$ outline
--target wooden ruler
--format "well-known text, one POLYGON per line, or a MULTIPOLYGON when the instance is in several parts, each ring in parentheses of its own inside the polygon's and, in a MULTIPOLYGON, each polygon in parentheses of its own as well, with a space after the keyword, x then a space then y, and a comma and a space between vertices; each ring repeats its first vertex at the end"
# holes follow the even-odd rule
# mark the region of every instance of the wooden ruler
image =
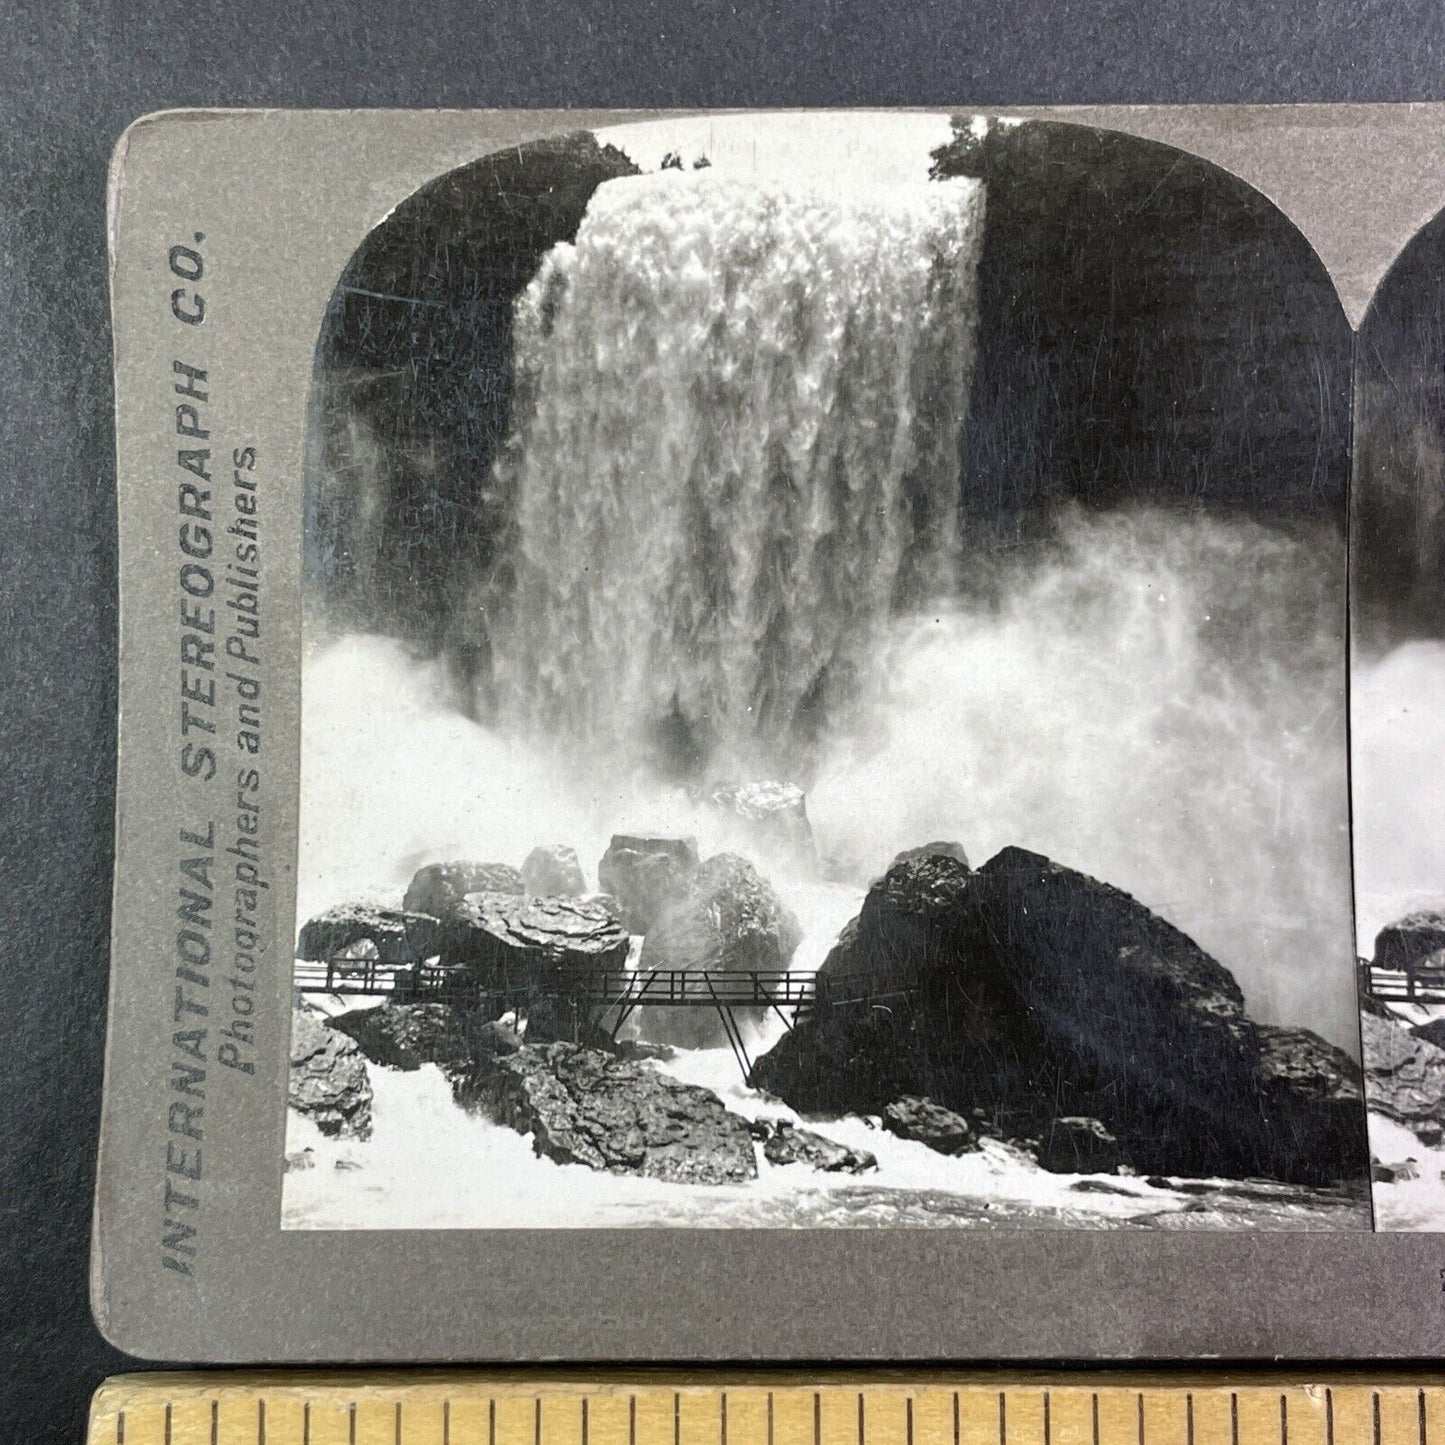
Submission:
POLYGON ((634 1373, 404 1373, 151 1374, 111 1379, 97 1392, 90 1416, 88 1445, 1432 1445, 1445 1445, 1445 1373, 1423 1376, 1204 1374, 948 1375, 894 1371, 826 1374, 634 1373))

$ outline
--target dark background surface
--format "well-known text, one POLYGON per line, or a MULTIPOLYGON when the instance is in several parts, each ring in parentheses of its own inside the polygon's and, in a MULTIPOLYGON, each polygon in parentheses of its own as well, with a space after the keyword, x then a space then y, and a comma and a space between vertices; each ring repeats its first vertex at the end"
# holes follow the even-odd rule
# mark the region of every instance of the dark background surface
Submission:
POLYGON ((88 1240, 107 986, 115 692, 115 537, 103 192, 109 151, 126 123, 145 111, 175 106, 551 106, 968 105, 1079 102, 1373 101, 1445 98, 1445 12, 1435 1, 1260 3, 1256 0, 1056 0, 797 1, 747 7, 708 0, 543 0, 491 6, 469 0, 391 6, 335 1, 108 5, 9 0, 0 50, 0 664, 0 1118, 0 1440, 79 1441, 89 1394, 104 1374, 132 1367, 94 1332, 87 1305, 88 1240))

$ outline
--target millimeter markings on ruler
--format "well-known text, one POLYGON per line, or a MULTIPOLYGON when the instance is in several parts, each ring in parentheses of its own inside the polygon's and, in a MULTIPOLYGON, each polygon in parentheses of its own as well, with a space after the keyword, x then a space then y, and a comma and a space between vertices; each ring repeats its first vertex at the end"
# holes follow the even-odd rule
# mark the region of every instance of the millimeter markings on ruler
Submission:
POLYGON ((87 1445, 1445 1445, 1445 1375, 1422 1377, 1213 1375, 1209 1374, 914 1376, 902 1372, 807 1375, 651 1374, 501 1375, 393 1373, 155 1374, 116 1378, 101 1387, 92 1404, 87 1445))

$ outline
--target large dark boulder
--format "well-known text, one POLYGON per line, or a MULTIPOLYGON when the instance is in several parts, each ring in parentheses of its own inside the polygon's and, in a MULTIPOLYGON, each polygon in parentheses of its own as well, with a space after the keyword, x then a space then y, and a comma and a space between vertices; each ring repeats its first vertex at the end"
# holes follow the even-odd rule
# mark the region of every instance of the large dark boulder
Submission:
POLYGON ((696 841, 691 838, 669 838, 619 834, 613 836, 598 868, 599 889, 616 900, 624 926, 633 934, 645 934, 667 903, 685 888, 699 862, 696 841))
MULTIPOLYGON (((1022 849, 1004 849, 983 868, 968 888, 966 943, 981 972, 989 974, 1026 1007, 1033 1024, 1107 1088, 1130 1076, 1148 1095, 1167 1094, 1186 1102, 1211 1080, 1223 1084, 1252 1082, 1255 1036, 1234 977, 1187 936, 1118 889, 1022 849)), ((884 893, 908 907, 929 894, 904 888, 884 893)))
MULTIPOLYGON (((688 990, 701 996, 708 994, 707 973, 719 971, 785 972, 802 936, 799 923, 768 882, 746 858, 724 852, 709 859, 695 870, 685 892, 666 906, 644 938, 638 966, 639 973, 684 970, 696 976, 687 983, 688 990)), ((694 1007, 661 1009, 644 1007, 641 1026, 652 1040, 687 1047, 723 1045, 728 1041, 720 1015, 713 1009, 694 1007)))
POLYGON ((292 1016, 288 1105, 312 1121, 324 1135, 368 1139, 371 1133, 373 1095, 365 1063, 356 1041, 328 1027, 320 1016, 308 1009, 296 1009, 292 1016))
POLYGON ((711 1091, 673 1080, 642 1063, 617 1059, 603 1052, 556 1041, 541 1047, 529 1045, 508 1054, 483 1056, 473 1066, 453 1072, 453 1092, 460 1104, 522 1134, 532 1134, 535 1151, 543 1157, 613 1173, 642 1175, 671 1182, 709 1184, 743 1182, 756 1178, 756 1159, 747 1120, 728 1112, 711 1091))
POLYGON ((1362 1008, 1361 1020, 1366 1095, 1370 1111, 1400 1123, 1420 1136, 1438 1140, 1440 1127, 1445 1121, 1445 1049, 1414 1032, 1383 1005, 1375 1004, 1362 1008))
POLYGON ((547 845, 534 848, 523 862, 521 871, 526 893, 543 896, 576 897, 586 893, 586 883, 575 849, 565 845, 547 845))
POLYGON ((860 1174, 877 1168, 877 1159, 871 1152, 842 1145, 815 1132, 798 1127, 788 1120, 778 1120, 765 1136, 763 1152, 768 1162, 776 1167, 800 1163, 821 1172, 860 1174))
POLYGON ((1262 1032, 1245 1014, 1242 994, 1230 973, 1182 933, 1125 893, 1038 855, 1010 848, 973 873, 956 857, 931 855, 898 863, 869 891, 857 921, 823 963, 819 1008, 756 1065, 752 1082, 806 1113, 880 1112, 903 1095, 921 1095, 960 1113, 983 1107, 1009 1137, 1039 1139, 1058 1117, 1094 1118, 1118 1141, 1118 1160, 1150 1173, 1271 1177, 1310 1183, 1362 1176, 1365 1162, 1362 1130, 1342 1138, 1349 1065, 1325 1045, 1262 1032))
POLYGON ((581 1040, 597 1038, 599 975, 611 971, 617 988, 632 945, 609 900, 477 893, 463 899, 443 928, 442 963, 466 972, 471 1011, 485 1020, 515 1010, 526 1015, 528 1038, 581 1040))
POLYGON ((492 976, 532 976, 533 972, 573 968, 616 969, 625 965, 631 940, 606 900, 597 898, 534 897, 483 892, 466 895, 442 931, 444 964, 469 966, 483 980, 492 976))
POLYGON ((969 1120, 927 1098, 906 1096, 891 1103, 883 1110, 882 1120, 884 1129, 903 1139, 922 1143, 936 1152, 947 1155, 960 1154, 978 1148, 978 1140, 969 1120))
POLYGON ((1434 910, 1413 913, 1386 926, 1377 934, 1373 962, 1377 967, 1388 970, 1408 971, 1431 960, 1439 967, 1445 967, 1445 912, 1434 910), (1432 956, 1439 954, 1441 958, 1432 960, 1432 956))
POLYGON ((298 958, 314 961, 326 961, 357 952, 360 945, 372 944, 376 961, 387 966, 419 963, 436 954, 439 946, 436 918, 424 912, 403 911, 364 903, 348 903, 331 908, 311 919, 301 929, 297 951, 298 958))
POLYGON ((449 1064, 463 1062, 470 1056, 463 1014, 448 1002, 386 1003, 375 1007, 351 1010, 328 1018, 327 1025, 353 1039, 370 1062, 411 1072, 426 1063, 449 1064))
POLYGON ((518 895, 527 892, 521 871, 507 864, 456 861, 426 865, 415 874, 404 896, 404 908, 443 920, 448 919, 468 894, 483 892, 518 895))
MULTIPOLYGON (((942 929, 963 917, 971 872, 955 859, 929 857, 894 867, 870 889, 858 918, 845 925, 819 971, 817 1010, 794 1027, 755 1065, 749 1082, 786 1101, 801 1113, 826 1117, 846 1113, 883 1114, 890 1103, 904 1096, 932 1095, 936 1103, 941 1098, 925 1081, 935 1076, 965 1108, 973 1102, 947 1075, 948 1032, 920 1026, 918 991, 926 975, 946 976, 958 951, 941 950, 929 942, 930 918, 942 929), (885 995, 877 1007, 833 1002, 865 991, 885 995)), ((966 1020, 960 1019, 957 1033, 967 1034, 966 1020)))

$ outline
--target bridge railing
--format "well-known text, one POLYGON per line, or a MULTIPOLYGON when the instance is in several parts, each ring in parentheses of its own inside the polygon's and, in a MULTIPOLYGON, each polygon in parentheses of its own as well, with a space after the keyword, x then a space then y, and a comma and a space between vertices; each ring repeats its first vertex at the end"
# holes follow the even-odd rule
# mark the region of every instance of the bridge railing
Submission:
POLYGON ((823 976, 814 971, 590 968, 576 966, 559 968, 540 978, 481 980, 466 966, 380 963, 377 959, 341 959, 295 962, 294 986, 304 993, 370 996, 403 995, 410 998, 456 997, 474 993, 522 1004, 538 992, 595 1008, 678 1007, 728 1007, 789 1008, 805 1012, 820 1006, 884 1004, 910 996, 916 989, 874 972, 823 976))
POLYGON ((1360 989, 1366 995, 1383 1001, 1414 1002, 1425 1004, 1445 1004, 1445 966, 1417 966, 1409 969, 1395 970, 1382 968, 1366 959, 1359 959, 1360 989))
POLYGON ((465 988, 466 970, 437 964, 384 963, 374 959, 353 959, 340 958, 327 961, 295 960, 292 986, 304 993, 351 995, 429 994, 458 992, 465 988))
POLYGON ((400 992, 423 994, 472 989, 522 998, 536 990, 596 1004, 614 1001, 682 1004, 724 1002, 734 1005, 796 1004, 811 994, 816 974, 779 971, 665 969, 629 971, 624 969, 559 968, 535 981, 513 983, 506 980, 480 981, 467 967, 382 963, 376 959, 337 959, 326 961, 296 960, 293 981, 302 992, 382 995, 400 992))
POLYGON ((557 976, 558 992, 595 1005, 625 1004, 635 1006, 713 1006, 720 1003, 735 1007, 795 1006, 812 996, 816 974, 755 970, 641 969, 633 970, 560 970, 557 976))

